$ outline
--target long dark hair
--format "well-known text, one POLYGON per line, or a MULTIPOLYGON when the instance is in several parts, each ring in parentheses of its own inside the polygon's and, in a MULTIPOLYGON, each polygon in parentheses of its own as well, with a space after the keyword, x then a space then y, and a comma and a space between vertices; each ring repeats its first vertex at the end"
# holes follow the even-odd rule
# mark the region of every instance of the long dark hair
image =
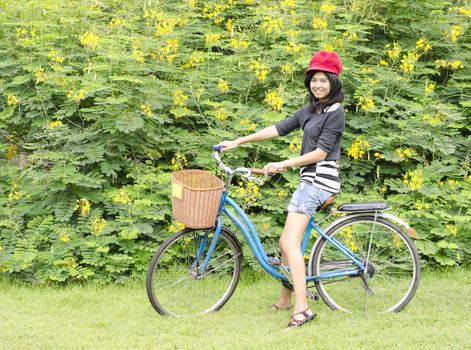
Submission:
POLYGON ((310 71, 306 76, 304 83, 305 87, 308 89, 309 95, 309 111, 312 113, 316 112, 319 107, 322 111, 327 107, 335 103, 340 103, 343 101, 344 95, 342 87, 342 84, 337 75, 333 73, 322 71, 328 79, 330 83, 331 90, 327 101, 322 102, 313 95, 310 87, 310 83, 314 75, 317 71, 310 71))

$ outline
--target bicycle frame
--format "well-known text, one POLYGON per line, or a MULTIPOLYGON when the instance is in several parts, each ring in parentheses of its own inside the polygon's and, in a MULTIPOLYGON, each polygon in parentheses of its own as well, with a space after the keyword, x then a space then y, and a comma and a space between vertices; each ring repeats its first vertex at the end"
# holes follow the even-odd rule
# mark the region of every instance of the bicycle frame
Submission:
MULTIPOLYGON (((278 267, 270 264, 262 244, 254 226, 247 215, 240 206, 231 199, 225 190, 222 195, 215 226, 215 233, 206 256, 203 263, 200 267, 200 272, 204 272, 211 258, 219 238, 222 226, 222 214, 227 215, 232 222, 237 226, 244 236, 257 260, 264 270, 274 277, 281 280, 288 281, 288 278, 280 272, 278 267), (232 208, 235 212, 231 211, 232 208)), ((306 278, 307 282, 339 277, 354 276, 358 276, 361 271, 366 270, 362 260, 334 238, 327 235, 316 223, 311 215, 310 220, 307 226, 303 237, 301 249, 304 256, 312 230, 313 228, 319 235, 314 244, 314 247, 323 237, 347 257, 346 258, 352 261, 357 267, 340 270, 333 272, 322 273, 315 276, 309 274, 306 278)), ((207 243, 206 237, 201 243, 194 266, 201 256, 207 243)))

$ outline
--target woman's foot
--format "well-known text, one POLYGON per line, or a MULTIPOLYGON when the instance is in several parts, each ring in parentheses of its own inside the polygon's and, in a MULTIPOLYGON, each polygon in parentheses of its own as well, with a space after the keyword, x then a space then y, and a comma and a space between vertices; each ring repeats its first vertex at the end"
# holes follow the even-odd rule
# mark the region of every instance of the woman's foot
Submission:
POLYGON ((299 327, 310 321, 315 318, 317 314, 312 312, 309 308, 308 308, 303 311, 296 313, 295 313, 291 316, 290 321, 288 324, 288 328, 299 327))
POLYGON ((285 303, 276 303, 270 306, 273 311, 277 311, 288 310, 292 308, 291 304, 285 303))

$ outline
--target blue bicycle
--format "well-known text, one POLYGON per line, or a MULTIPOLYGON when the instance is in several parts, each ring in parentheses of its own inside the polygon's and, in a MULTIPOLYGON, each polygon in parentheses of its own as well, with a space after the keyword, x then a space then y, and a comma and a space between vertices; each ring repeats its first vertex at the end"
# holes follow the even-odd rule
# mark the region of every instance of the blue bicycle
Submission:
MULTIPOLYGON (((301 248, 307 262, 307 275, 308 297, 316 300, 320 297, 331 309, 349 312, 398 312, 409 303, 418 287, 420 276, 420 265, 418 253, 409 235, 416 236, 412 228, 402 220, 385 212, 389 207, 385 202, 341 204, 334 210, 332 196, 322 207, 329 207, 326 216, 317 222, 311 217, 303 239, 301 248), (339 216, 324 229, 318 225, 333 215, 339 216), (312 229, 319 234, 307 253, 312 242, 311 235, 312 229)), ((237 237, 224 223, 228 219, 240 230, 256 259, 263 269, 291 289, 289 267, 281 264, 279 258, 268 257, 254 226, 244 211, 228 195, 233 176, 238 175, 254 181, 253 174, 264 172, 259 169, 239 168, 233 169, 225 165, 220 158, 220 148, 215 146, 213 155, 226 177, 225 187, 213 228, 198 229, 186 228, 170 237, 160 246, 150 262, 146 278, 146 289, 151 304, 159 314, 177 316, 194 315, 216 311, 225 305, 234 292, 240 278, 242 259, 242 249, 237 237)))

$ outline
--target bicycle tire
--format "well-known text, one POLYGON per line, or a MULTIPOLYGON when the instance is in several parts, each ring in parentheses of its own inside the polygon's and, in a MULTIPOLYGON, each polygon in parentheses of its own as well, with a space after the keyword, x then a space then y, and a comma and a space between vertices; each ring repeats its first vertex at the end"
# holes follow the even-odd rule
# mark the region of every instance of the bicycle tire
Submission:
MULTIPOLYGON (((365 262, 368 255, 370 264, 367 269, 369 291, 365 288, 362 277, 345 278, 321 279, 315 282, 316 289, 323 300, 332 310, 340 310, 348 312, 399 312, 409 303, 418 288, 420 277, 420 263, 418 254, 412 239, 397 225, 383 218, 366 214, 361 216, 356 216, 339 223, 326 232, 327 236, 335 238, 351 250, 365 262), (368 237, 374 229, 371 245, 368 237)), ((311 266, 314 275, 318 275, 323 272, 332 272, 348 268, 354 269, 356 266, 323 237, 314 250, 311 266)))
POLYGON ((158 249, 151 260, 146 275, 146 289, 149 300, 154 309, 161 315, 186 316, 208 313, 218 310, 230 299, 239 281, 242 257, 242 252, 239 242, 227 228, 223 227, 214 252, 206 270, 200 274, 200 268, 214 235, 214 229, 193 229, 187 228, 178 232, 165 241, 158 249), (197 251, 204 245, 204 251, 196 262, 197 251), (206 244, 201 245, 202 239, 207 235, 208 237, 206 244))

